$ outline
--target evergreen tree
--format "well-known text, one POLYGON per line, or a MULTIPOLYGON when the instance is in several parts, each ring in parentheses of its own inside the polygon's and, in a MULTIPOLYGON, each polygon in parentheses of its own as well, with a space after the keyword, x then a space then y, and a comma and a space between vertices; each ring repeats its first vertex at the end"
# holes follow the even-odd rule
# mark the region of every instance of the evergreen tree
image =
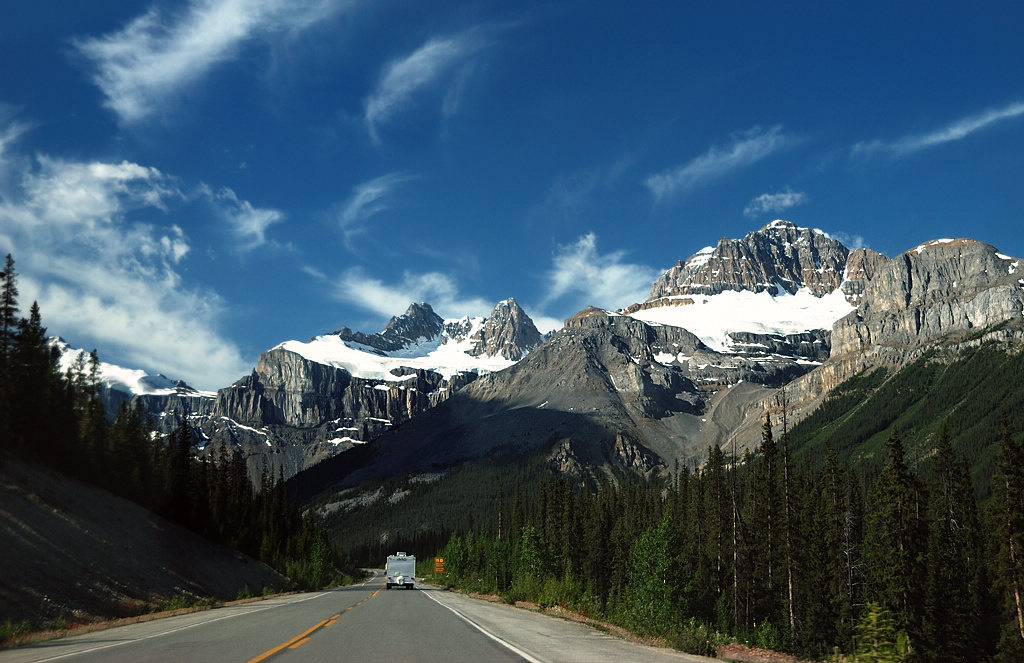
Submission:
POLYGON ((51 457, 58 468, 66 471, 75 469, 78 465, 77 429, 71 399, 58 367, 57 351, 48 346, 38 304, 33 301, 29 317, 20 321, 11 358, 10 377, 12 391, 9 402, 9 430, 13 443, 22 455, 32 458, 51 457))
POLYGON ((1004 588, 1007 618, 999 642, 999 659, 1007 661, 1024 660, 1024 583, 1024 445, 1011 434, 1008 416, 1004 412, 1002 416, 1000 443, 997 456, 997 469, 994 481, 994 508, 998 522, 1000 583, 1004 588))
POLYGON ((868 513, 864 557, 867 565, 871 596, 881 607, 894 615, 899 629, 907 631, 913 636, 917 635, 922 612, 921 605, 922 570, 919 560, 922 555, 921 542, 925 541, 917 498, 919 491, 905 463, 903 446, 898 432, 894 430, 887 443, 888 461, 872 490, 870 509, 868 513))
POLYGON ((933 480, 930 495, 930 526, 927 562, 927 579, 925 601, 925 617, 920 650, 924 661, 972 661, 977 659, 978 645, 974 637, 978 629, 975 598, 977 570, 981 564, 977 509, 969 474, 965 465, 952 448, 948 430, 944 425, 933 461, 933 480))
MULTIPOLYGON (((5 371, 13 351, 18 331, 18 308, 17 299, 19 294, 17 286, 17 273, 14 267, 14 261, 11 254, 7 254, 4 268, 0 273, 0 371, 5 371)), ((0 377, 6 377, 5 373, 0 372, 0 377)))
POLYGON ((828 444, 825 463, 816 480, 817 489, 807 507, 811 529, 807 537, 809 547, 806 571, 808 587, 804 595, 805 611, 801 639, 806 650, 821 655, 835 646, 845 647, 851 633, 844 627, 843 607, 849 604, 848 590, 843 562, 844 542, 844 522, 846 515, 845 488, 833 445, 828 444))
POLYGON ((754 506, 751 523, 757 536, 754 574, 757 584, 756 588, 754 620, 759 623, 765 620, 776 621, 780 614, 782 593, 780 589, 785 585, 785 574, 779 571, 785 565, 779 564, 783 527, 779 475, 779 455, 772 429, 770 414, 766 411, 762 431, 762 440, 758 450, 758 459, 755 467, 752 499, 754 506))

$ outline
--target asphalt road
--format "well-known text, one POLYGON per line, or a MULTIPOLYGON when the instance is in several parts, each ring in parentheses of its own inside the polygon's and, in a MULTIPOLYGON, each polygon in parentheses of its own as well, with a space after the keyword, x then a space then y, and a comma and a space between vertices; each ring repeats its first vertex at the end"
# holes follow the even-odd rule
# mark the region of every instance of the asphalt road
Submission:
POLYGON ((223 661, 288 663, 302 661, 382 661, 393 662, 528 661, 532 662, 631 661, 711 661, 715 660, 630 643, 579 624, 431 588, 385 591, 379 572, 364 584, 323 592, 289 596, 151 621, 55 640, 23 648, 0 652, 0 663, 56 661, 93 662, 180 662, 223 661))

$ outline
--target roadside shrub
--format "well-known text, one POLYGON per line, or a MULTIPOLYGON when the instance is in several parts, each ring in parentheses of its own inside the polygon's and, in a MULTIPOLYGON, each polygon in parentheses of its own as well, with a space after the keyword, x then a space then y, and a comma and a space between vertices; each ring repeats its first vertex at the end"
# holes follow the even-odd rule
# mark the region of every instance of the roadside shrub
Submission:
POLYGON ((670 635, 668 639, 673 648, 687 653, 705 656, 715 656, 717 646, 723 641, 718 633, 695 619, 691 618, 676 627, 670 635))
POLYGON ((777 628, 766 620, 756 627, 753 636, 755 646, 762 649, 775 651, 780 650, 783 646, 783 639, 777 628))
POLYGON ((8 619, 0 624, 0 646, 5 645, 20 637, 28 634, 31 629, 31 623, 27 620, 16 621, 8 619))
POLYGON ((689 620, 681 624, 670 639, 675 648, 690 653, 706 656, 714 656, 718 645, 724 642, 722 636, 715 630, 691 617, 689 620))

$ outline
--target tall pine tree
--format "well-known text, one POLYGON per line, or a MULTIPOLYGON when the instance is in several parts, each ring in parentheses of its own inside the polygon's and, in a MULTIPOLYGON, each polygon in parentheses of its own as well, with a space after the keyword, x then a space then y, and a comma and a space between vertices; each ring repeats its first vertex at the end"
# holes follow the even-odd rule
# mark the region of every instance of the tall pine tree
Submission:
POLYGON ((1000 443, 997 458, 997 470, 994 479, 994 507, 998 525, 1000 578, 1004 591, 1007 618, 999 641, 999 652, 1001 659, 1007 661, 1024 660, 1024 444, 1013 437, 1006 412, 1002 416, 1000 443))
POLYGON ((921 508, 917 501, 919 490, 905 463, 904 450, 898 431, 894 430, 887 443, 888 461, 872 490, 867 522, 864 558, 867 565, 871 598, 895 616, 897 627, 908 632, 913 637, 918 635, 921 615, 921 589, 923 582, 920 558, 923 552, 921 544, 926 539, 922 530, 921 508))

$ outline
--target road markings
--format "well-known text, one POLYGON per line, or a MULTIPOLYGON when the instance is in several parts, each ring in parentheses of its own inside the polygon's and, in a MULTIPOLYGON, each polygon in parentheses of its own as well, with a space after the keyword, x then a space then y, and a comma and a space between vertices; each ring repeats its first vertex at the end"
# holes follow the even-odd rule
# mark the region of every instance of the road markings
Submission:
POLYGON ((298 636, 256 657, 249 660, 248 663, 258 663, 294 645, 304 638, 308 640, 308 636, 325 625, 329 620, 323 620, 298 636))
POLYGON ((544 663, 542 660, 538 659, 498 636, 490 632, 456 609, 446 604, 433 596, 433 592, 422 592, 434 602, 451 611, 457 616, 489 638, 510 650, 530 663, 544 663))
MULTIPOLYGON (((271 649, 250 660, 246 663, 259 663, 286 649, 296 649, 310 640, 310 636, 317 630, 330 626, 336 622, 340 617, 342 613, 337 613, 331 617, 322 621, 301 634, 276 647, 271 649)), ((345 610, 349 610, 376 596, 380 590, 378 589, 366 598, 356 603, 355 606, 350 606, 345 610)))
POLYGON ((106 644, 82 650, 78 650, 37 660, 36 663, 42 663, 85 654, 120 646, 131 644, 167 635, 181 631, 218 622, 223 620, 255 613, 270 609, 302 602, 324 596, 325 592, 294 600, 288 601, 232 613, 207 620, 176 627, 167 630, 137 638, 106 644))

